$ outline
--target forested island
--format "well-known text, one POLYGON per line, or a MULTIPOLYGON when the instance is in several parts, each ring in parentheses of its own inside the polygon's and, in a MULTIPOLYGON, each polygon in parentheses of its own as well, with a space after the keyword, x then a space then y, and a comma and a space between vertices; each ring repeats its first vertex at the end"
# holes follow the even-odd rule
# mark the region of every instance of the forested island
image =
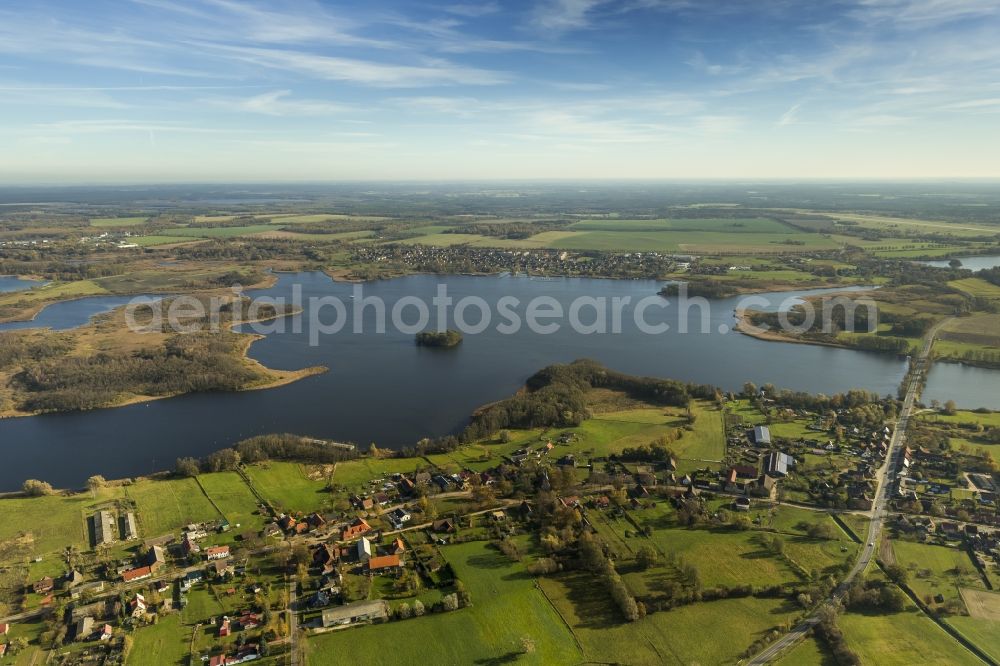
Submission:
POLYGON ((415 343, 419 346, 442 348, 451 348, 456 346, 462 342, 463 338, 460 332, 450 329, 442 332, 438 331, 426 331, 416 334, 415 343))

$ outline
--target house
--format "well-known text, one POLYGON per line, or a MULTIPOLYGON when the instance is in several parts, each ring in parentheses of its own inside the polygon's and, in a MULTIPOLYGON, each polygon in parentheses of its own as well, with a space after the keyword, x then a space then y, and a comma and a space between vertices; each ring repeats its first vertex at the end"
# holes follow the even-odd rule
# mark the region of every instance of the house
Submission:
POLYGON ((262 532, 265 538, 274 537, 281 537, 283 533, 281 528, 275 523, 268 523, 264 528, 262 532))
POLYGON ((135 513, 130 511, 119 517, 121 537, 124 540, 129 540, 136 539, 138 535, 135 513))
POLYGON ((255 613, 247 613, 239 618, 238 622, 240 629, 244 631, 258 628, 262 624, 262 620, 261 616, 255 613))
POLYGON ((297 522, 292 516, 286 514, 279 517, 278 524, 281 529, 287 532, 293 530, 297 522))
POLYGON ((229 546, 217 546, 213 547, 210 547, 205 550, 206 557, 209 561, 214 560, 228 558, 230 555, 230 550, 229 546))
POLYGON ((380 575, 394 572, 401 568, 402 562, 399 555, 394 554, 382 556, 372 557, 367 561, 367 571, 369 575, 380 575))
POLYGON ((325 609, 322 614, 322 623, 324 628, 349 625, 364 622, 376 622, 385 620, 388 614, 386 601, 381 600, 361 601, 335 608, 325 609))
POLYGON ((6 655, 7 645, 6 643, 0 643, 0 658, 1 658, 6 655))
POLYGON ((114 531, 115 522, 112 515, 109 511, 103 510, 96 513, 93 518, 95 541, 95 545, 102 545, 112 543, 115 539, 115 529, 114 531))
POLYGON ((217 577, 221 578, 235 573, 235 568, 232 563, 223 559, 219 559, 211 562, 210 571, 217 577))
POLYGON ((341 540, 347 541, 358 537, 369 532, 372 528, 364 519, 359 517, 343 529, 341 535, 341 540))
POLYGON ((128 602, 129 615, 134 618, 138 618, 144 616, 147 611, 147 604, 143 595, 138 593, 128 602))
POLYGON ((189 556, 200 552, 200 547, 191 536, 190 533, 184 535, 181 547, 182 551, 185 556, 189 556))
POLYGON ((751 441, 758 446, 770 446, 772 442, 770 430, 767 426, 755 426, 748 434, 751 441))
POLYGON ((35 594, 46 594, 50 592, 54 589, 54 580, 50 577, 47 576, 34 583, 32 587, 35 594))
POLYGON ((490 513, 491 519, 495 522, 502 522, 506 520, 506 513, 502 510, 497 510, 490 513))
POLYGON ((63 587, 67 589, 72 589, 82 584, 84 581, 83 575, 79 571, 74 569, 67 574, 63 582, 63 587))
POLYGON ((358 561, 364 563, 372 558, 372 543, 365 537, 361 537, 361 539, 357 542, 356 553, 358 561))
POLYGON ((202 582, 204 575, 202 571, 191 571, 182 579, 181 588, 184 591, 189 590, 194 585, 202 582))
POLYGON ((224 617, 219 627, 218 632, 218 637, 225 637, 230 635, 232 630, 230 620, 228 617, 224 617))
POLYGON ((772 451, 768 456, 765 465, 765 472, 772 477, 782 477, 787 476, 790 467, 794 466, 795 462, 791 456, 778 451, 772 451))
POLYGON ((10 625, 6 623, 2 623, 4 624, 0 624, 0 636, 3 636, 8 634, 10 629, 10 625))
POLYGON ((318 513, 315 512, 306 518, 306 522, 314 529, 317 529, 324 526, 327 522, 325 518, 318 513))
POLYGON ((74 639, 77 641, 83 641, 89 639, 94 629, 94 618, 90 616, 87 616, 80 619, 75 626, 74 639))
POLYGON ((404 542, 401 538, 397 537, 392 543, 389 548, 390 552, 397 555, 402 554, 406 550, 404 542))
POLYGON ((76 587, 71 590, 70 595, 71 599, 76 600, 80 599, 84 594, 93 595, 104 591, 105 587, 105 581, 94 581, 96 582, 86 583, 76 587))
POLYGON ((164 547, 154 544, 147 554, 146 562, 151 571, 155 572, 166 564, 164 547))
POLYGON ((451 519, 446 518, 444 519, 440 519, 432 523, 432 530, 435 532, 454 533, 456 529, 454 523, 451 519))
POLYGON ((99 640, 104 641, 110 640, 113 634, 113 627, 109 624, 104 624, 102 628, 100 633, 99 640))
POLYGON ((375 504, 374 500, 370 497, 365 497, 360 500, 359 504, 359 508, 368 511, 374 509, 375 504))
POLYGON ((123 582, 128 583, 149 578, 151 577, 153 572, 149 566, 145 566, 137 568, 124 571, 121 575, 123 582))
POLYGON ((397 508, 388 514, 388 519, 395 529, 402 529, 403 524, 411 520, 411 514, 402 508, 397 508))
POLYGON ((763 473, 758 479, 754 487, 750 489, 750 493, 758 497, 763 497, 772 500, 777 499, 778 479, 763 473))
POLYGON ((415 485, 413 481, 408 478, 404 476, 400 479, 399 484, 399 492, 404 495, 408 495, 412 494, 415 490, 415 485))

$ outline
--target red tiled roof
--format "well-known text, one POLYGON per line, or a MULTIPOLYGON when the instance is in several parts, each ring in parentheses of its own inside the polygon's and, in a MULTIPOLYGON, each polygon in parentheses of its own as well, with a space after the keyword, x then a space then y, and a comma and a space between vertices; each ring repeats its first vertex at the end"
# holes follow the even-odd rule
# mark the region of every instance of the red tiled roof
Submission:
POLYGON ((122 578, 124 582, 128 582, 152 575, 152 569, 148 566, 138 568, 129 570, 122 573, 122 578))
POLYGON ((368 561, 368 566, 369 570, 373 570, 400 566, 401 562, 399 556, 395 554, 383 556, 373 557, 368 561))

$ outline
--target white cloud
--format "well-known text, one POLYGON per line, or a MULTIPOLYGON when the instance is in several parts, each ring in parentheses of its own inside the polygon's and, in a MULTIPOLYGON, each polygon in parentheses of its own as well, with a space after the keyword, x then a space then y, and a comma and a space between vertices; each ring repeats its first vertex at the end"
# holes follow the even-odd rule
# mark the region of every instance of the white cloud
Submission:
POLYGON ((798 113, 801 107, 801 103, 796 103, 783 113, 777 122, 778 126, 786 126, 794 124, 798 121, 798 113))
POLYGON ((292 92, 288 90, 278 90, 246 98, 210 98, 202 101, 211 106, 231 110, 275 116, 319 116, 340 113, 354 109, 349 105, 341 104, 319 100, 291 98, 292 92))

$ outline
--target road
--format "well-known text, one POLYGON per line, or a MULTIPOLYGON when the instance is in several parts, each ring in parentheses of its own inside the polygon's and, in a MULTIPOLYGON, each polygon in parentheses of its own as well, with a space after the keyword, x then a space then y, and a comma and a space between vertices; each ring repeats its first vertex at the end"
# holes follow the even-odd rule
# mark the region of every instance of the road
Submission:
MULTIPOLYGON (((918 356, 913 359, 903 402, 885 461, 877 473, 877 488, 872 510, 869 531, 854 566, 824 605, 838 604, 856 577, 866 570, 876 553, 880 540, 889 502, 901 461, 906 432, 916 399, 923 381, 934 340, 938 332, 951 319, 944 319, 931 328, 925 337, 923 346, 918 356)), ((772 662, 780 654, 801 640, 819 622, 818 611, 777 641, 773 643, 747 663, 757 666, 772 662)))

